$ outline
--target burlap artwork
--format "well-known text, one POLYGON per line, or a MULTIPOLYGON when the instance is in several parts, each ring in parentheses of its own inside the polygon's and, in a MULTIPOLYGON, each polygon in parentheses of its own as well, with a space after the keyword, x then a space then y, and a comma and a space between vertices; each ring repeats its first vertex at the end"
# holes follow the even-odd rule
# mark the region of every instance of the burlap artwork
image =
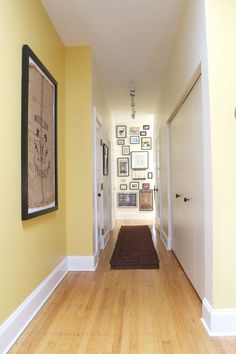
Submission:
POLYGON ((29 86, 28 109, 28 209, 43 208, 55 204, 55 172, 54 149, 54 87, 34 64, 30 62, 29 73, 29 86))

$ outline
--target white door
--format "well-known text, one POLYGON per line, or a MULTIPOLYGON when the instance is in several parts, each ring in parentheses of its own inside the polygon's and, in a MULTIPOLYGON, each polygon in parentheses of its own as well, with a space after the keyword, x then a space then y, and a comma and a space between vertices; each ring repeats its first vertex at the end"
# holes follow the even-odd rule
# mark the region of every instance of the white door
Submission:
POLYGON ((156 161, 155 178, 154 195, 155 209, 156 223, 159 228, 160 220, 160 149, 159 135, 156 140, 156 161))
POLYGON ((171 166, 172 186, 173 224, 172 247, 176 255, 193 285, 201 298, 204 296, 204 221, 203 168, 203 148, 202 123, 201 78, 197 82, 174 118, 170 125, 171 141, 171 153, 172 157, 171 166))
POLYGON ((102 155, 102 136, 101 127, 99 124, 97 120, 96 122, 96 163, 95 161, 96 169, 95 177, 96 179, 96 187, 95 191, 96 195, 96 206, 95 204, 96 212, 95 210, 96 218, 96 250, 98 255, 100 253, 101 249, 103 249, 103 217, 103 188, 102 155))

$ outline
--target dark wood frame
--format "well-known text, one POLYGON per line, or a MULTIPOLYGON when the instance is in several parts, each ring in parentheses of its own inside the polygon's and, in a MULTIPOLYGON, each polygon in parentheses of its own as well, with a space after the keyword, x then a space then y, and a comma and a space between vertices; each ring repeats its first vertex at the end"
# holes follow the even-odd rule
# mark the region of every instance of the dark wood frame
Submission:
POLYGON ((106 176, 108 175, 108 171, 109 167, 108 163, 109 159, 109 150, 108 146, 104 143, 103 144, 103 175, 106 176))
POLYGON ((117 195, 117 207, 120 208, 137 208, 138 204, 138 193, 136 192, 123 192, 125 193, 118 192, 117 195), (119 196, 121 195, 135 195, 135 203, 136 201, 135 205, 120 205, 119 202, 119 196))
POLYGON ((149 179, 153 179, 153 172, 148 172, 147 177, 149 179))
POLYGON ((57 165, 57 82, 30 48, 28 45, 23 45, 22 54, 22 96, 21 100, 22 106, 21 139, 21 184, 22 190, 21 194, 22 196, 21 200, 22 208, 22 220, 26 220, 35 217, 54 211, 58 209, 58 188, 57 165), (29 92, 29 65, 30 61, 35 63, 35 64, 39 69, 47 78, 50 82, 54 88, 54 98, 53 102, 54 108, 54 114, 52 117, 53 121, 54 133, 53 149, 54 155, 54 188, 55 200, 53 206, 38 208, 39 210, 33 212, 29 212, 28 201, 28 154, 28 130, 29 118, 28 114, 29 92))
POLYGON ((126 138, 127 136, 127 126, 125 125, 117 125, 116 128, 116 138, 126 138), (124 136, 120 136, 120 134, 118 132, 119 127, 124 127, 125 129, 125 135, 124 136))
POLYGON ((130 182, 129 183, 129 189, 132 190, 139 190, 139 182, 134 181, 136 182, 132 181, 130 182), (137 188, 134 188, 130 186, 134 183, 137 184, 137 188))
POLYGON ((150 137, 144 136, 146 137, 141 137, 141 149, 144 150, 152 150, 152 138, 150 137), (143 146, 143 140, 145 139, 150 139, 150 148, 143 148, 142 144, 143 146))
POLYGON ((117 145, 125 145, 125 139, 124 138, 121 138, 117 139, 117 145))
POLYGON ((146 136, 147 135, 147 131, 142 131, 144 130, 140 131, 140 136, 146 136))
POLYGON ((153 190, 151 189, 142 189, 140 190, 139 191, 139 210, 142 211, 153 211, 153 190), (141 202, 142 204, 142 194, 150 194, 151 196, 151 204, 150 202, 151 207, 149 208, 143 208, 141 202))
POLYGON ((150 129, 150 125, 143 125, 143 130, 149 130, 150 129))
POLYGON ((125 156, 130 155, 130 146, 128 145, 123 145, 122 148, 122 155, 125 156), (123 152, 123 148, 128 148, 129 152, 128 154, 127 152, 127 154, 123 152))
POLYGON ((117 176, 120 177, 128 177, 129 175, 129 158, 123 157, 125 158, 121 157, 123 158, 117 158, 117 176), (119 168, 119 161, 122 160, 127 160, 127 164, 128 168, 127 167, 127 171, 128 169, 127 174, 120 174, 119 171, 120 173, 119 168))

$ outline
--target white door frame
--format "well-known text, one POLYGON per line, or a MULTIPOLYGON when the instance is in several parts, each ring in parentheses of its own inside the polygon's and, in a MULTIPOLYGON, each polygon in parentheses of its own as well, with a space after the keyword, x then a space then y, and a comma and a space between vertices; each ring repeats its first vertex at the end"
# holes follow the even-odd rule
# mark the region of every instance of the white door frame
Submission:
MULTIPOLYGON (((97 176, 97 163, 96 157, 97 153, 96 149, 97 137, 97 129, 99 126, 100 133, 100 137, 102 140, 102 125, 97 115, 96 107, 94 107, 93 112, 93 168, 94 173, 93 176, 93 191, 94 189, 93 198, 94 220, 93 228, 93 232, 94 236, 93 239, 94 243, 93 250, 96 258, 98 259, 100 251, 104 248, 104 238, 102 234, 102 229, 104 229, 104 222, 103 199, 103 190, 97 190, 97 178, 100 176, 97 176), (100 207, 100 224, 101 234, 99 238, 97 225, 98 221, 99 214, 98 216, 97 199, 98 193, 102 193, 100 198, 101 202, 100 207), (98 243, 100 239, 100 244, 98 243)), ((103 182, 102 168, 101 169, 100 183, 104 183, 103 182)), ((102 165, 102 145, 101 148, 101 160, 98 162, 102 165)))

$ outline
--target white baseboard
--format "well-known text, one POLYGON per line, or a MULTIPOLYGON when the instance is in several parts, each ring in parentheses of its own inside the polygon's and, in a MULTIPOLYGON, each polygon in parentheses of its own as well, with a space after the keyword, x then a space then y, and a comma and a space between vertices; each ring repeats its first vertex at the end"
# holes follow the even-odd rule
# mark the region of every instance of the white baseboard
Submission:
POLYGON ((107 231, 104 237, 104 250, 105 248, 106 247, 110 237, 110 233, 111 232, 107 231))
POLYGON ((168 237, 163 230, 159 229, 161 230, 159 230, 161 239, 165 246, 168 251, 172 250, 171 249, 171 241, 168 237))
POLYGON ((0 353, 5 354, 11 347, 43 305, 58 285, 62 280, 66 274, 68 269, 67 263, 67 259, 65 258, 34 291, 17 309, 0 327, 0 353))
POLYGON ((69 256, 67 257, 68 263, 68 271, 95 271, 98 261, 98 257, 95 253, 94 256, 69 256))
POLYGON ((130 220, 134 219, 135 220, 139 220, 148 219, 153 220, 155 216, 155 214, 153 211, 147 212, 142 212, 136 211, 138 212, 132 211, 134 212, 128 211, 117 211, 116 216, 116 220, 130 220))
POLYGON ((202 305, 202 317, 201 319, 204 326, 210 336, 235 336, 236 334, 236 309, 213 309, 207 300, 204 298, 202 305))

